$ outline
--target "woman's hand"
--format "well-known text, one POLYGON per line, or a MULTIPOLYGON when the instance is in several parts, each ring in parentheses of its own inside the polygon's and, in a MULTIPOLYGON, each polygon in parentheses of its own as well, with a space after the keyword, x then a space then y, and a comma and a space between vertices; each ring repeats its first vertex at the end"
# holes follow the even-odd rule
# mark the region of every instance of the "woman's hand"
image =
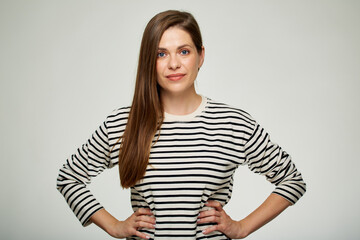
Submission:
POLYGON ((242 227, 240 226, 240 222, 232 220, 223 209, 221 204, 217 201, 208 201, 205 205, 214 209, 204 211, 199 214, 198 219, 198 223, 215 223, 217 224, 207 228, 203 231, 204 235, 208 234, 214 231, 219 231, 223 233, 228 237, 232 239, 237 239, 245 237, 242 231, 242 227))
POLYGON ((99 210, 92 216, 91 221, 106 231, 110 235, 115 238, 122 238, 129 237, 135 235, 144 239, 148 239, 149 236, 139 231, 138 232, 139 228, 143 228, 154 229, 156 221, 150 209, 146 208, 140 208, 124 221, 119 221, 104 209, 99 210))
POLYGON ((119 228, 120 228, 124 234, 123 238, 124 237, 129 237, 133 235, 146 239, 149 239, 149 236, 144 233, 138 231, 139 228, 155 228, 155 218, 149 208, 140 208, 124 221, 122 222, 119 228))
POLYGON ((149 239, 149 236, 139 231, 138 232, 139 228, 145 228, 154 229, 156 221, 150 209, 146 208, 140 208, 124 221, 119 221, 119 222, 115 224, 113 233, 110 232, 109 234, 114 237, 119 238, 129 237, 133 235, 135 235, 144 239, 149 239))

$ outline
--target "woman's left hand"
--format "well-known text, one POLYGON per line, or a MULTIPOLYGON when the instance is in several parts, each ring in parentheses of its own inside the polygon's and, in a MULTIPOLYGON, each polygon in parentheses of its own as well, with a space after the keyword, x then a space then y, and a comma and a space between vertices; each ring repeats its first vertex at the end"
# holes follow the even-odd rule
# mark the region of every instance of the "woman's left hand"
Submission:
POLYGON ((205 204, 207 207, 211 207, 214 209, 203 211, 199 214, 198 219, 198 223, 215 223, 217 224, 207 228, 203 231, 204 235, 208 234, 214 231, 219 231, 223 233, 228 237, 232 239, 237 239, 242 238, 242 227, 240 226, 240 222, 232 220, 228 214, 224 211, 221 204, 217 201, 209 201, 205 204))

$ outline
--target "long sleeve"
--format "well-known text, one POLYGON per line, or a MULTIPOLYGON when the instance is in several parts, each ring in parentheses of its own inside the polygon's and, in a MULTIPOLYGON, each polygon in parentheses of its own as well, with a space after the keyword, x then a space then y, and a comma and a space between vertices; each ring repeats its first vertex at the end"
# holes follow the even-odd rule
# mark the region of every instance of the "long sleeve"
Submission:
POLYGON ((259 125, 255 123, 253 132, 245 146, 246 163, 251 171, 266 176, 266 179, 276 186, 274 193, 278 194, 294 204, 302 197, 306 190, 306 185, 302 178, 301 174, 297 169, 291 159, 290 155, 285 152, 281 147, 271 141, 268 133, 259 125))
POLYGON ((106 122, 104 122, 93 134, 89 140, 79 148, 78 148, 76 153, 69 157, 66 162, 59 171, 59 174, 57 178, 57 188, 64 197, 70 207, 83 226, 89 225, 88 219, 97 211, 103 208, 101 204, 96 199, 87 187, 92 178, 100 174, 103 170, 112 166, 109 156, 109 152, 110 150, 106 122))

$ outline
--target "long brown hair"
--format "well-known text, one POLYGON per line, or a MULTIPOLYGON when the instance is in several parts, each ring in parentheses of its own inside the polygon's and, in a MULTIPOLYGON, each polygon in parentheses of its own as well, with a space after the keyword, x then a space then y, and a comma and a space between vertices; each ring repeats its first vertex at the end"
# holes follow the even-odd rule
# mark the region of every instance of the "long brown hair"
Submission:
POLYGON ((160 97, 160 88, 157 82, 156 64, 158 51, 158 45, 163 34, 168 28, 176 26, 189 33, 199 54, 202 52, 202 39, 199 27, 195 19, 190 13, 171 10, 156 14, 149 22, 144 31, 140 51, 137 72, 135 90, 126 128, 122 137, 119 155, 119 171, 121 184, 123 188, 128 188, 134 186, 138 181, 142 179, 146 171, 149 159, 151 145, 155 135, 162 125, 163 121, 164 112, 160 97))

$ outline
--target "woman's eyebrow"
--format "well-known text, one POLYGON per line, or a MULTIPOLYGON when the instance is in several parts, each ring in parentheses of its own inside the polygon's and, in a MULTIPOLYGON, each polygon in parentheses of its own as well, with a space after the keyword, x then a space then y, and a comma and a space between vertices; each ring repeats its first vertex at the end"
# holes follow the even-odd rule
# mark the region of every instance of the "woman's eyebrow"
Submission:
MULTIPOLYGON (((192 48, 192 46, 188 44, 184 44, 179 46, 178 45, 177 49, 182 49, 180 48, 188 47, 192 48)), ((166 51, 169 49, 161 47, 160 47, 159 46, 158 51, 166 51)))
POLYGON ((192 48, 192 46, 188 44, 185 44, 180 46, 176 49, 182 49, 180 48, 188 47, 192 48))

